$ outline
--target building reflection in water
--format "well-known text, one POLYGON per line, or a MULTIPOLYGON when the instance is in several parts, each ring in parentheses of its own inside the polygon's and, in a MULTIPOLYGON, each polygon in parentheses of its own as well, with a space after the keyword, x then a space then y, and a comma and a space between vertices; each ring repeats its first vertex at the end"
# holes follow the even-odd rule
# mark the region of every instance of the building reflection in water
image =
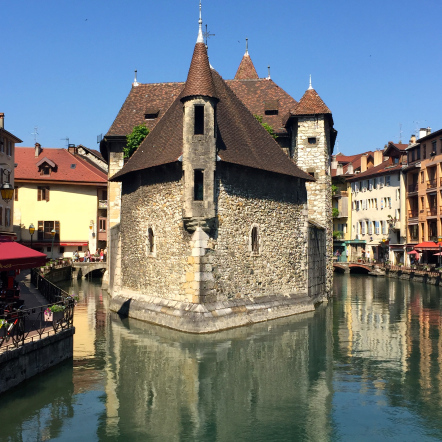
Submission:
POLYGON ((106 422, 103 428, 108 436, 122 436, 135 430, 138 435, 154 440, 158 439, 177 440, 183 438, 202 440, 235 440, 239 433, 245 441, 258 433, 264 440, 292 435, 310 439, 328 439, 330 435, 331 379, 331 340, 325 332, 331 319, 331 309, 324 308, 315 314, 307 314, 210 335, 198 336, 180 333, 130 319, 122 322, 117 315, 112 315, 108 330, 107 353, 106 412, 106 422))
POLYGON ((70 292, 80 296, 75 318, 76 331, 74 361, 60 366, 3 396, 0 405, 2 420, 2 438, 10 441, 63 439, 106 440, 347 440, 356 440, 363 431, 367 439, 404 438, 409 440, 442 439, 442 333, 440 288, 393 279, 343 275, 335 277, 336 297, 315 312, 209 335, 198 336, 179 333, 135 320, 122 319, 108 311, 108 298, 97 286, 83 282, 70 288, 70 292))

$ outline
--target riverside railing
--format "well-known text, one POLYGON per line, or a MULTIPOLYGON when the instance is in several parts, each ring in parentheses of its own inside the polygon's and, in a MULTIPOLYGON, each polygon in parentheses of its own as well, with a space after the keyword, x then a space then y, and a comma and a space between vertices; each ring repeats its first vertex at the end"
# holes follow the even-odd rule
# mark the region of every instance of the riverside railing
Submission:
POLYGON ((73 327, 74 309, 76 303, 76 299, 40 275, 37 269, 32 269, 31 274, 31 281, 39 290, 42 295, 48 300, 48 304, 28 309, 22 307, 18 308, 6 307, 0 317, 0 351, 10 350, 34 341, 60 332, 69 328, 73 327))

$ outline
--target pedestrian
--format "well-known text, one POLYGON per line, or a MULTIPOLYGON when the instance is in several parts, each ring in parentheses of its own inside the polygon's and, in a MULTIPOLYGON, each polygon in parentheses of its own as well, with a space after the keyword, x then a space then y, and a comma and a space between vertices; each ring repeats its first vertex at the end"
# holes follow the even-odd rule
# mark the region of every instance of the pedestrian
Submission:
POLYGON ((107 247, 106 247, 103 252, 103 259, 105 263, 107 260, 107 247))
POLYGON ((78 250, 75 250, 73 254, 73 258, 74 262, 77 262, 79 258, 78 250))
POLYGON ((103 261, 104 255, 103 249, 100 249, 100 261, 103 261))
POLYGON ((86 262, 90 262, 91 260, 91 256, 90 251, 88 248, 85 255, 85 260, 86 262))

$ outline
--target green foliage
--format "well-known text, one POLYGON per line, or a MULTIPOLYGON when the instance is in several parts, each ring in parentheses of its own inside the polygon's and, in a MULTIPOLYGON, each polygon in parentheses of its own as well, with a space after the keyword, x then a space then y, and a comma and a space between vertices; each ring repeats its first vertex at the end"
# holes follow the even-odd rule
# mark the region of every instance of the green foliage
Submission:
POLYGON ((63 305, 55 304, 51 306, 47 309, 54 313, 55 312, 62 312, 66 309, 65 308, 63 305))
POLYGON ((272 127, 268 124, 264 122, 263 121, 263 117, 255 114, 254 116, 266 131, 276 140, 277 138, 277 136, 274 131, 272 127))
POLYGON ((341 232, 339 231, 333 231, 333 239, 340 239, 341 237, 341 232))
POLYGON ((332 214, 333 218, 335 218, 339 217, 339 209, 337 208, 333 208, 332 210, 332 214))
POLYGON ((127 145, 123 148, 124 154, 124 158, 130 158, 137 149, 142 142, 149 133, 149 129, 143 124, 134 127, 131 133, 126 136, 127 141, 127 145))
POLYGON ((9 324, 8 323, 5 319, 0 319, 0 328, 7 328, 9 324))
POLYGON ((332 192, 332 195, 335 195, 338 189, 336 185, 332 184, 331 188, 332 192))

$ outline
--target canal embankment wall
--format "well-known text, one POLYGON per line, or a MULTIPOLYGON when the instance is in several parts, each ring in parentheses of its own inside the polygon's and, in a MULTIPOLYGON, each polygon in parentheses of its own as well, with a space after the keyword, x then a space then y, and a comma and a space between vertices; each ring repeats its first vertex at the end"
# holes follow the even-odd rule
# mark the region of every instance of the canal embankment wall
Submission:
POLYGON ((6 351, 0 354, 0 394, 64 361, 73 357, 73 336, 75 332, 75 328, 71 328, 53 335, 27 343, 20 347, 6 351))
POLYGON ((442 285, 442 274, 438 274, 434 272, 430 272, 407 270, 396 270, 386 269, 385 276, 398 279, 405 280, 427 284, 436 285, 442 285))

